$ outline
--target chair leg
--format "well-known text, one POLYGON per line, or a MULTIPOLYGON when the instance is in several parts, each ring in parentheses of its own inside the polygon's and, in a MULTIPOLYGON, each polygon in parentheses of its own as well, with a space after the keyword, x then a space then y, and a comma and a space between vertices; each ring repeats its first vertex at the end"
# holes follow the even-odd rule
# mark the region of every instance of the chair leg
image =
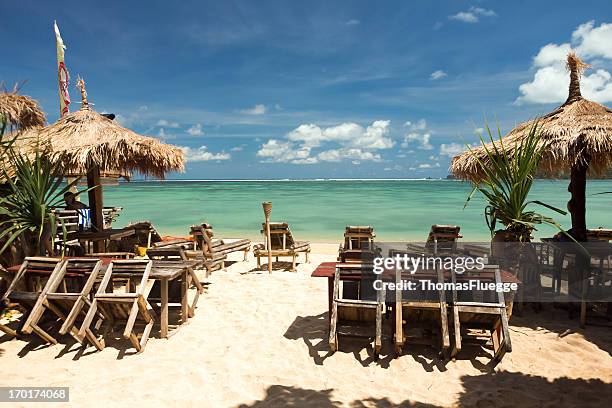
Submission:
POLYGON ((32 329, 32 331, 45 341, 52 344, 57 344, 57 340, 42 329, 38 326, 34 324, 29 325, 32 329))
POLYGON ((246 248, 244 251, 244 256, 243 261, 247 261, 248 257, 249 248, 246 248))
MULTIPOLYGON (((292 260, 292 267, 291 271, 294 272, 296 271, 296 259, 297 255, 295 254, 294 253, 292 260)), ((278 263, 278 259, 277 257, 277 261, 278 263)))
POLYGON ((0 331, 1 331, 8 335, 13 337, 17 337, 17 332, 9 327, 2 324, 0 324, 0 331))
POLYGON ((382 348, 382 305, 378 305, 376 312, 376 329, 374 345, 374 356, 377 360, 382 348))
POLYGON ((453 306, 453 312, 454 334, 454 344, 451 350, 450 354, 451 358, 456 356, 460 352, 461 348, 461 335, 460 326, 459 313, 457 308, 453 306))

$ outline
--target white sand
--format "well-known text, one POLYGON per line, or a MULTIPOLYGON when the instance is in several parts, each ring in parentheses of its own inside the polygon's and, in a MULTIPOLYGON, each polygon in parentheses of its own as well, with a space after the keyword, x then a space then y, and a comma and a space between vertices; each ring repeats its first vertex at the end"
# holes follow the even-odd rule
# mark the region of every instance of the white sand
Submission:
POLYGON ((224 407, 305 406, 318 407, 341 406, 361 407, 416 406, 608 406, 612 396, 612 329, 591 327, 579 331, 577 322, 567 320, 565 312, 549 310, 538 314, 528 312, 524 318, 513 317, 511 331, 513 349, 494 370, 488 367, 491 350, 479 347, 465 348, 457 360, 444 364, 436 359, 434 349, 422 346, 406 347, 404 355, 395 359, 390 337, 386 337, 380 361, 373 361, 367 340, 341 340, 341 350, 330 356, 327 345, 327 279, 309 277, 319 262, 334 260, 338 245, 314 245, 311 264, 300 264, 297 273, 282 271, 266 272, 254 271, 255 261, 234 263, 225 271, 215 272, 208 280, 207 293, 201 297, 195 317, 167 341, 155 334, 142 354, 133 354, 128 341, 114 341, 100 353, 90 347, 84 354, 66 337, 63 344, 35 349, 26 341, 0 338, 0 386, 69 386, 72 406, 185 406, 224 407))

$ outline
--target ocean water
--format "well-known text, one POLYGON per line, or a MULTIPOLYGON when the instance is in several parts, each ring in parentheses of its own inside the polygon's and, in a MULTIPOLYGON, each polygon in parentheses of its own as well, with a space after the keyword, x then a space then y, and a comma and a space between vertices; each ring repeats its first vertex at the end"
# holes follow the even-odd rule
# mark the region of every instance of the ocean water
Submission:
MULTIPOLYGON (((471 189, 469 183, 453 180, 315 180, 309 181, 179 181, 122 183, 117 186, 104 186, 104 205, 120 206, 124 208, 117 222, 118 227, 131 221, 146 220, 152 221, 162 235, 187 235, 190 225, 204 221, 212 223, 218 237, 244 237, 261 240, 259 230, 263 220, 262 201, 273 202, 272 221, 288 221, 296 238, 324 242, 340 242, 345 225, 373 225, 379 241, 410 240, 425 240, 431 224, 460 224, 465 241, 489 240, 490 236, 483 216, 484 202, 477 194, 464 210, 467 195, 471 189)), ((599 192, 612 191, 612 180, 589 182, 587 190, 587 222, 589 227, 612 227, 612 195, 592 195, 599 192)), ((529 197, 565 209, 569 197, 566 180, 537 180, 529 197)), ((552 216, 565 227, 570 228, 570 217, 542 209, 541 212, 552 216)), ((557 232, 553 227, 541 226, 535 237, 549 236, 557 232)))

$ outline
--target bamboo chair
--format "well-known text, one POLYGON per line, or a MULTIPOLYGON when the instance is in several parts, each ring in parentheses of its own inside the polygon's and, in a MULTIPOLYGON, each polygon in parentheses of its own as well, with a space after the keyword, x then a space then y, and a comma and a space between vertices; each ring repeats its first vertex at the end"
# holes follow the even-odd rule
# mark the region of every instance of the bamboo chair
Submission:
POLYGON ((329 341, 330 350, 334 352, 338 350, 339 344, 339 335, 357 336, 359 337, 368 336, 358 330, 367 327, 373 321, 375 322, 374 343, 373 349, 375 358, 377 360, 382 347, 382 319, 385 303, 385 294, 384 287, 380 290, 374 291, 373 285, 374 281, 380 279, 380 276, 373 274, 368 265, 362 264, 348 263, 350 264, 337 264, 334 279, 332 311, 330 320, 329 341), (351 296, 341 287, 347 281, 351 281, 356 284, 356 293, 351 296), (350 331, 352 325, 357 331, 350 331), (342 331, 346 327, 349 331, 342 331))
POLYGON ((441 252, 454 252, 457 248, 457 239, 462 238, 460 231, 460 226, 446 225, 432 225, 427 239, 426 248, 434 253, 441 252))
MULTIPOLYGON (((444 358, 448 357, 450 348, 450 340, 448 324, 448 307, 446 293, 443 288, 434 291, 421 288, 420 280, 426 280, 436 283, 444 283, 444 273, 441 268, 421 268, 413 273, 398 268, 395 272, 396 289, 402 281, 414 282, 417 286, 416 290, 395 290, 395 352, 400 355, 408 339, 405 334, 411 326, 418 327, 426 326, 427 329, 437 333, 440 351, 440 355, 444 358)), ((388 255, 393 257, 404 252, 394 251, 388 255)), ((420 257, 420 254, 408 254, 408 256, 420 257)))
POLYGON ((375 235, 373 227, 369 226, 346 226, 344 234, 344 242, 340 246, 339 250, 338 261, 342 263, 357 262, 364 262, 369 260, 375 256, 375 246, 374 241, 375 235))
POLYGON ((277 263, 280 257, 292 257, 292 266, 291 271, 296 271, 296 261, 299 253, 305 253, 305 262, 309 263, 309 254, 311 250, 309 241, 295 241, 287 223, 281 222, 270 222, 270 243, 265 236, 265 224, 262 224, 262 228, 261 232, 264 236, 264 244, 256 244, 253 249, 254 255, 257 259, 257 267, 261 269, 261 257, 268 257, 268 249, 270 246, 272 256, 276 258, 277 263))
MULTIPOLYGON (((55 258, 37 257, 27 257, 14 277, 9 287, 1 300, 7 303, 17 303, 25 312, 23 322, 15 333, 22 332, 26 334, 32 332, 48 343, 57 344, 57 340, 52 336, 29 319, 40 295, 47 283, 60 272, 66 268, 66 262, 60 259, 55 258), (20 290, 20 286, 24 288, 20 290)), ((14 334, 12 330, 6 332, 10 334, 14 334)))
MULTIPOLYGON (((205 256, 203 251, 189 250, 185 248, 191 246, 191 243, 187 244, 179 244, 155 247, 147 249, 147 255, 149 259, 158 260, 180 260, 184 261, 193 260, 201 261, 201 265, 206 271, 206 277, 210 276, 213 271, 225 268, 226 254, 215 254, 209 257, 205 256)), ((193 279, 199 284, 199 281, 194 273, 193 279)), ((197 290, 202 291, 201 284, 197 290)))
MULTIPOLYGON (((78 341, 84 345, 84 338, 78 335, 78 331, 74 326, 77 319, 85 316, 86 312, 83 308, 91 306, 90 296, 96 282, 99 278, 102 262, 98 259, 72 259, 65 262, 65 266, 54 272, 43 289, 25 323, 22 332, 28 334, 32 332, 33 327, 37 326, 47 309, 63 322, 59 332, 62 336, 68 332, 78 341)), ((87 328, 84 337, 100 351, 104 346, 103 340, 96 337, 91 329, 87 328)), ((99 329, 105 318, 102 313, 98 313, 95 328, 99 329)))
POLYGON ((101 283, 78 333, 79 336, 84 337, 93 320, 99 308, 104 309, 106 317, 110 320, 111 327, 120 322, 125 322, 123 337, 129 340, 138 353, 144 350, 154 323, 153 317, 154 313, 147 301, 147 285, 153 262, 149 260, 115 260, 110 263, 104 275, 101 283), (113 280, 125 280, 125 292, 114 292, 113 280), (145 324, 140 340, 134 330, 137 320, 145 324), (139 280, 137 286, 135 280, 139 280))
POLYGON ((214 233, 211 225, 206 223, 199 225, 195 225, 191 227, 190 234, 193 237, 194 251, 201 247, 206 257, 213 259, 217 255, 228 255, 234 252, 244 252, 243 260, 246 261, 251 247, 251 241, 248 239, 227 240, 217 239, 213 240, 214 233))
MULTIPOLYGON (((505 353, 512 351, 506 307, 503 292, 495 292, 478 290, 468 291, 458 291, 453 287, 452 295, 453 299, 452 311, 453 315, 454 341, 451 352, 451 357, 455 357, 462 347, 462 337, 468 334, 466 329, 484 330, 491 338, 493 345, 493 361, 500 362, 505 353)), ((470 280, 480 280, 486 282, 502 283, 499 265, 487 265, 482 269, 467 270, 459 277, 452 269, 451 274, 453 286, 458 282, 466 282, 470 280)))

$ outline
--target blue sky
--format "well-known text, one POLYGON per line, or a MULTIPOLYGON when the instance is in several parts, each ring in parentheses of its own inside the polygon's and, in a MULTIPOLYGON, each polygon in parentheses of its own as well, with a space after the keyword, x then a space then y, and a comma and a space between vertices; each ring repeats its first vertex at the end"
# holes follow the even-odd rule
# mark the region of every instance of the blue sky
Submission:
POLYGON ((97 110, 117 113, 119 122, 134 130, 183 147, 189 160, 185 174, 171 174, 169 178, 215 179, 224 178, 383 178, 445 177, 451 157, 467 143, 474 143, 485 116, 506 131, 519 122, 549 111, 564 100, 568 83, 562 60, 571 46, 592 66, 583 80, 583 94, 602 103, 612 103, 612 9, 609 0, 580 2, 540 1, 395 1, 297 2, 279 1, 157 2, 43 2, 2 0, 3 20, 0 30, 4 51, 0 77, 6 84, 27 80, 22 92, 38 99, 52 122, 58 117, 55 47, 53 20, 57 19, 66 47, 66 63, 71 76, 70 90, 73 101, 79 100, 74 84, 77 73, 85 79, 89 95, 97 110))

